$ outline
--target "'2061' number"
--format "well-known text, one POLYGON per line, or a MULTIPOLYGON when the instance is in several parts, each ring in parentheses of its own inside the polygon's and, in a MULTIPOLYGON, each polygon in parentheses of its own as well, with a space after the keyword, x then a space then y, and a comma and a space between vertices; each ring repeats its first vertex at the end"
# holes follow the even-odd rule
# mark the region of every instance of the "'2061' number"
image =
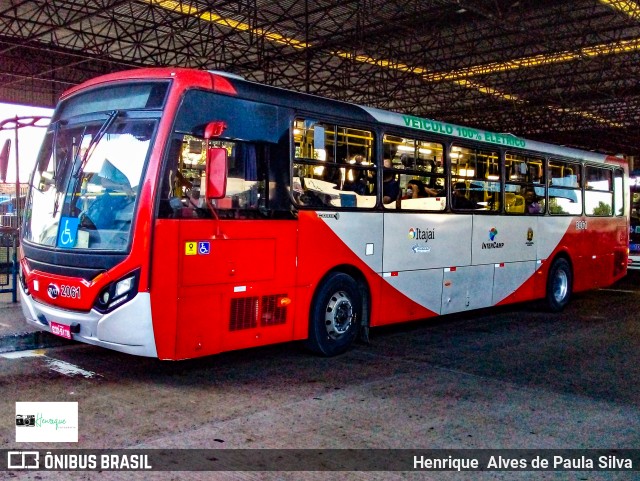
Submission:
POLYGON ((583 220, 578 220, 580 221, 576 221, 576 229, 579 230, 586 230, 587 228, 587 221, 583 220))
POLYGON ((63 297, 71 298, 76 299, 80 299, 81 295, 81 292, 80 287, 62 285, 60 295, 63 297))

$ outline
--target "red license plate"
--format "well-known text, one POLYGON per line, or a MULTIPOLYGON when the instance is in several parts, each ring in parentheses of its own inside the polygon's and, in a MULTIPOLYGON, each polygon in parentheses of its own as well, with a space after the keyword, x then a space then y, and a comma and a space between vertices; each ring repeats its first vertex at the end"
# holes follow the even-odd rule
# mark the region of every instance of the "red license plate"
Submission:
POLYGON ((50 322, 51 332, 52 334, 68 339, 72 339, 70 328, 70 326, 62 324, 55 322, 50 322))

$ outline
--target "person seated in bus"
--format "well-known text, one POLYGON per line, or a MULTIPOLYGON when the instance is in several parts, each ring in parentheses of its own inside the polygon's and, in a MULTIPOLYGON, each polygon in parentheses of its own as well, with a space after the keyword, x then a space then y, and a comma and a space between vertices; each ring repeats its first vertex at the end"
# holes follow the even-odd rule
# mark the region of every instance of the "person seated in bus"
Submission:
POLYGON ((334 184, 336 189, 342 189, 343 183, 342 174, 339 167, 334 164, 327 164, 322 171, 321 180, 334 184))
POLYGON ((406 194, 404 198, 407 199, 415 198, 436 197, 442 195, 441 191, 428 187, 419 179, 412 179, 407 182, 407 187, 406 194))
POLYGON ((385 158, 384 163, 383 184, 382 189, 383 203, 388 204, 398 200, 400 193, 400 188, 396 174, 392 169, 391 159, 385 158))
POLYGON ((539 214, 542 212, 542 208, 538 201, 537 195, 533 187, 526 187, 524 193, 525 209, 525 213, 530 214, 539 214))
MULTIPOLYGON (((346 173, 344 184, 341 190, 349 191, 353 191, 359 195, 370 195, 370 184, 373 184, 370 170, 352 169, 348 169, 346 173)), ((365 157, 362 155, 355 155, 348 163, 363 166, 368 166, 369 164, 365 157)))
POLYGON ((194 187, 189 191, 188 196, 188 202, 189 206, 198 209, 205 207, 204 200, 201 196, 200 188, 194 187))
POLYGON ((429 197, 430 194, 422 181, 418 179, 410 179, 407 183, 405 194, 402 199, 412 199, 429 197))
POLYGON ((467 190, 465 182, 456 182, 454 186, 452 198, 452 204, 453 208, 458 209, 475 209, 478 207, 476 203, 466 197, 466 190, 467 190))

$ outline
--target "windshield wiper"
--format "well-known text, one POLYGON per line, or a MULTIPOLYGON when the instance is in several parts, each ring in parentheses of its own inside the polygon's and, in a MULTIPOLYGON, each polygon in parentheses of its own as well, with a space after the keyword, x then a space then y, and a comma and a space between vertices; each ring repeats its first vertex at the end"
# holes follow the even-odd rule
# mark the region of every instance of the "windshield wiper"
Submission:
MULTIPOLYGON (((95 135, 93 135, 83 155, 78 168, 73 176, 77 179, 80 177, 95 148, 106 133, 113 123, 122 112, 119 110, 115 110, 110 113, 108 117, 98 130, 95 135)), ((83 138, 80 138, 79 147, 81 147, 83 138)))
MULTIPOLYGON (((53 210, 53 215, 55 218, 59 205, 59 195, 62 187, 61 183, 65 180, 60 174, 66 170, 60 167, 60 161, 64 163, 71 162, 73 159, 65 157, 65 158, 61 160, 58 157, 58 144, 60 133, 60 127, 67 124, 67 120, 58 120, 52 123, 52 140, 51 147, 52 169, 52 176, 56 194, 53 210)), ((38 168, 41 173, 46 166, 40 164, 38 168)))
MULTIPOLYGON (((73 176, 75 180, 71 193, 72 197, 71 204, 72 210, 75 206, 77 199, 76 194, 79 188, 84 170, 94 150, 108 130, 116 120, 122 113, 120 110, 114 110, 109 113, 108 118, 103 123, 98 130, 95 135, 93 135, 86 149, 83 154, 78 166, 73 176)), ((85 133, 83 133, 78 144, 78 148, 81 148, 85 133)))

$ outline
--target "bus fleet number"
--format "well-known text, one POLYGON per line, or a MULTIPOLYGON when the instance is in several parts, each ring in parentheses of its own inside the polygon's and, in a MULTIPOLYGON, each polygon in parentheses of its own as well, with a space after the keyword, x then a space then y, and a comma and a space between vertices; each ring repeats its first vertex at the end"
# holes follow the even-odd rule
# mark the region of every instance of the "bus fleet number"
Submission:
POLYGON ((76 287, 72 286, 62 285, 60 290, 60 294, 62 297, 66 297, 76 299, 80 299, 81 296, 80 287, 76 287))
POLYGON ((579 230, 586 230, 587 228, 587 221, 585 220, 578 220, 580 221, 576 221, 576 229, 579 230))

